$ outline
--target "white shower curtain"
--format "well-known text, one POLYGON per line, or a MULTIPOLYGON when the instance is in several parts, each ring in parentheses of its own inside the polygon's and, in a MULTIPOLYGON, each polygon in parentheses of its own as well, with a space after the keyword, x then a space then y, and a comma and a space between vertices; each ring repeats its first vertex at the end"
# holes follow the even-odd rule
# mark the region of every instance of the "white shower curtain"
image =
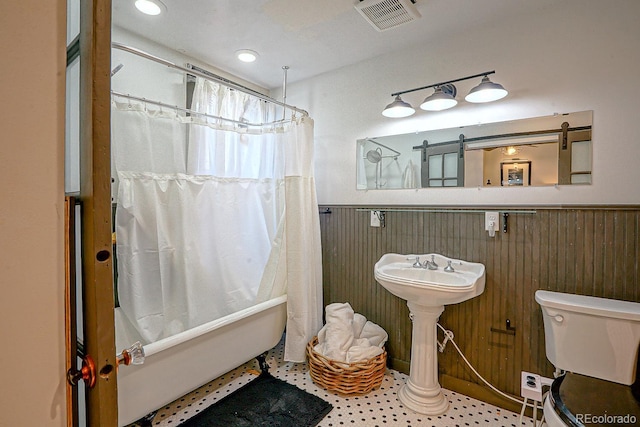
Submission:
MULTIPOLYGON (((148 107, 114 104, 112 119, 115 170, 117 174, 118 206, 116 213, 119 299, 122 310, 147 342, 155 341, 284 293, 288 293, 288 314, 285 359, 304 362, 306 344, 321 327, 322 303, 319 225, 313 173, 313 121, 306 117, 285 124, 264 126, 240 125, 218 120, 149 111, 148 107)), ((274 119, 273 105, 249 95, 198 78, 193 99, 193 110, 245 122, 260 123, 274 119)))

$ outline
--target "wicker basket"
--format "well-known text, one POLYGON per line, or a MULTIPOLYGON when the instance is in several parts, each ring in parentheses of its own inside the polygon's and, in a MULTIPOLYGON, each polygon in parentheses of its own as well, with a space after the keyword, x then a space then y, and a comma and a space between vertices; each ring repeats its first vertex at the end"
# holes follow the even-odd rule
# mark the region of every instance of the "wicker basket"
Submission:
POLYGON ((316 336, 307 345, 307 352, 309 363, 309 372, 312 379, 315 384, 325 389, 335 391, 343 395, 366 394, 381 384, 386 370, 386 349, 379 355, 369 360, 352 363, 339 362, 331 360, 316 352, 313 348, 319 343, 316 336))

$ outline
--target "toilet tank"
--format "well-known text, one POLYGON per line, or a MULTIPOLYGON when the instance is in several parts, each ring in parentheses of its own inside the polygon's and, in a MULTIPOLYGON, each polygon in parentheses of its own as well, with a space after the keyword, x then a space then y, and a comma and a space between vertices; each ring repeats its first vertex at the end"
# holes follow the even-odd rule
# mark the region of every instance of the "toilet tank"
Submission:
POLYGON ((636 362, 640 343, 640 303, 538 290, 534 297, 541 307, 544 321, 546 356, 555 367, 567 371, 628 385, 635 381, 636 362))

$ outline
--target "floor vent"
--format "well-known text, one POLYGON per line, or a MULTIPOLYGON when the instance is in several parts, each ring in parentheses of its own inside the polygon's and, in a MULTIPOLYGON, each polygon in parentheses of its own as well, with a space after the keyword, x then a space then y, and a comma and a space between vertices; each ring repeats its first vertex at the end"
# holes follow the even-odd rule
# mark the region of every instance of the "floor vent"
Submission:
POLYGON ((394 28, 422 17, 411 0, 361 0, 354 6, 367 21, 378 31, 383 31, 394 28))

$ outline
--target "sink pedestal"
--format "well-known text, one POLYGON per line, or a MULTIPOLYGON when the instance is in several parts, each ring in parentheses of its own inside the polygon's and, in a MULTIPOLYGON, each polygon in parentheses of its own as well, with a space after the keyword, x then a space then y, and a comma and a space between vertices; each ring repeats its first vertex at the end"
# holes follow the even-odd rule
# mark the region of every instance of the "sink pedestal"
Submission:
MULTIPOLYGON (((449 405, 438 382, 437 340, 436 325, 445 305, 461 303, 483 293, 485 285, 485 268, 483 264, 459 260, 449 259, 437 254, 415 255, 405 255, 390 253, 382 256, 374 267, 374 276, 381 285, 395 296, 406 300, 411 313, 412 325, 412 337, 410 375, 408 380, 398 393, 398 397, 402 404, 413 411, 428 415, 439 415, 447 411, 449 405), (433 260, 429 268, 417 268, 420 257, 433 260), (446 264, 449 268, 441 269, 436 266, 446 264)), ((421 261, 419 267, 425 267, 421 261)))
POLYGON ((411 314, 412 324, 412 340, 410 370, 410 375, 406 384, 398 391, 398 398, 406 407, 416 412, 428 415, 440 415, 447 411, 449 404, 443 393, 438 381, 437 338, 436 324, 441 314, 444 310, 444 306, 429 307, 407 302, 411 314))

